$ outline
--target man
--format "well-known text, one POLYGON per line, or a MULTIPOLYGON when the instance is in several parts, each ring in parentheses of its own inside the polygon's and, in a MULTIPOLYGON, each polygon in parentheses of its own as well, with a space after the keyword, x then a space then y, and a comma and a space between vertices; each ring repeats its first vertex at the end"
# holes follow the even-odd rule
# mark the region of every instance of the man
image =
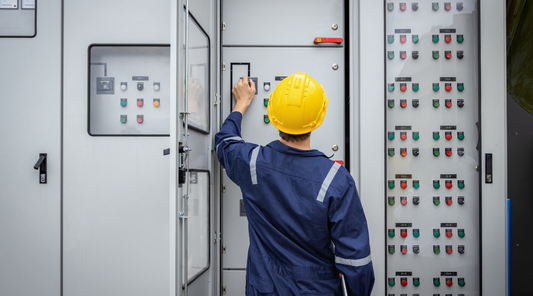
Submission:
POLYGON ((254 82, 245 76, 236 84, 232 91, 236 102, 235 107, 216 136, 216 152, 229 177, 241 188, 249 224, 249 235, 250 243, 247 262, 246 285, 246 295, 302 295, 341 296, 343 283, 339 273, 345 278, 347 295, 370 296, 374 281, 373 269, 371 260, 367 224, 354 181, 345 168, 327 158, 324 154, 310 148, 310 132, 320 126, 325 116, 328 101, 321 85, 305 73, 295 73, 282 81, 270 96, 268 106, 268 114, 272 124, 280 131, 281 140, 272 142, 264 147, 245 142, 241 137, 241 123, 242 117, 253 99, 256 91, 254 82))

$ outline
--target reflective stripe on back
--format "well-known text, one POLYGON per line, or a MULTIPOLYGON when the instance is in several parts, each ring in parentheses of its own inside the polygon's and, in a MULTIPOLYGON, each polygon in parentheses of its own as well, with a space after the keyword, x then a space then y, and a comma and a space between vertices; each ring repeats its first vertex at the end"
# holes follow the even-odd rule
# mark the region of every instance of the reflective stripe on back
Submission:
POLYGON ((327 191, 340 166, 340 164, 335 162, 334 161, 333 165, 327 175, 321 186, 321 188, 317 197, 317 201, 323 202, 324 199, 327 191))
POLYGON ((368 255, 367 257, 360 259, 347 259, 335 256, 335 262, 340 264, 352 266, 356 267, 363 266, 368 264, 372 261, 371 259, 371 255, 368 255))
MULTIPOLYGON (((223 139, 223 143, 224 142, 231 140, 237 140, 242 141, 244 140, 240 137, 236 136, 232 137, 230 137, 223 139)), ((215 149, 215 151, 218 155, 218 149, 220 145, 221 143, 222 145, 222 142, 218 144, 215 149)))
POLYGON ((252 154, 250 162, 250 166, 251 180, 253 185, 256 185, 257 183, 257 179, 256 164, 260 146, 258 146, 252 150, 252 154))

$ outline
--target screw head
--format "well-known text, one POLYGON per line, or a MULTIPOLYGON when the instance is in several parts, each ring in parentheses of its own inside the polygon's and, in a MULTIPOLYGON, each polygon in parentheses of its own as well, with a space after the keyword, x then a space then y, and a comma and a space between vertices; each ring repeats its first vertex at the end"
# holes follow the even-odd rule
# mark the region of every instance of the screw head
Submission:
POLYGON ((334 24, 331 26, 332 30, 337 30, 338 29, 338 25, 336 24, 334 24))
POLYGON ((338 145, 333 145, 332 148, 333 151, 338 151, 339 148, 338 145))
POLYGON ((333 64, 332 67, 333 70, 338 70, 339 67, 338 64, 333 64))

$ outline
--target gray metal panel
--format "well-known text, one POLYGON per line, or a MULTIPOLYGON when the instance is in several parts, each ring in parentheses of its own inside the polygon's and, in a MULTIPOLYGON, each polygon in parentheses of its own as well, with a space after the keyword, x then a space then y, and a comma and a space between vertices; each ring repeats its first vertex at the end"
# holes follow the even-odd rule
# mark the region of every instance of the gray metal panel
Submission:
POLYGON ((35 0, 31 1, 23 0, 2 0, 0 4, 0 37, 8 37, 12 36, 21 37, 33 37, 36 33, 36 17, 35 0))
POLYGON ((55 296, 60 294, 60 254, 61 138, 61 54, 61 1, 47 1, 47 5, 40 8, 38 22, 40 33, 35 39, 22 39, 0 38, 0 79, 1 83, 0 96, 2 103, 0 112, 0 295, 32 295, 55 296), (47 153, 48 184, 39 184, 39 172, 32 168, 39 158, 39 153, 47 153))
POLYGON ((232 45, 271 45, 294 46, 313 46, 313 42, 316 37, 337 37, 344 38, 344 1, 340 0, 323 1, 319 0, 299 0, 291 1, 281 0, 259 1, 223 0, 222 20, 226 25, 223 35, 223 46, 232 45), (332 30, 332 24, 337 24, 338 29, 332 30))
POLYGON ((246 271, 242 270, 224 270, 222 276, 223 281, 222 286, 226 288, 225 295, 228 296, 241 296, 245 295, 246 275, 246 271))
POLYGON ((92 137, 87 134, 87 74, 88 47, 91 43, 170 44, 170 3, 166 1, 129 1, 127 5, 121 2, 100 0, 87 2, 64 2, 64 23, 64 183, 64 242, 63 295, 169 295, 169 224, 169 158, 162 155, 162 151, 169 146, 169 137, 92 137))

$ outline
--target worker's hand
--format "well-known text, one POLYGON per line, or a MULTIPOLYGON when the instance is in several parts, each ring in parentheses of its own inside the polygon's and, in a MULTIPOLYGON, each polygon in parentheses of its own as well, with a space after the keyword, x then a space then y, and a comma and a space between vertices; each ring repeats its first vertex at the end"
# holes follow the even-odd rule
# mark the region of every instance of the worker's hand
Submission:
POLYGON ((245 76, 238 81, 232 90, 232 95, 233 93, 236 103, 233 112, 237 111, 243 114, 247 109, 254 98, 256 91, 255 83, 251 79, 249 80, 247 76, 245 76))

